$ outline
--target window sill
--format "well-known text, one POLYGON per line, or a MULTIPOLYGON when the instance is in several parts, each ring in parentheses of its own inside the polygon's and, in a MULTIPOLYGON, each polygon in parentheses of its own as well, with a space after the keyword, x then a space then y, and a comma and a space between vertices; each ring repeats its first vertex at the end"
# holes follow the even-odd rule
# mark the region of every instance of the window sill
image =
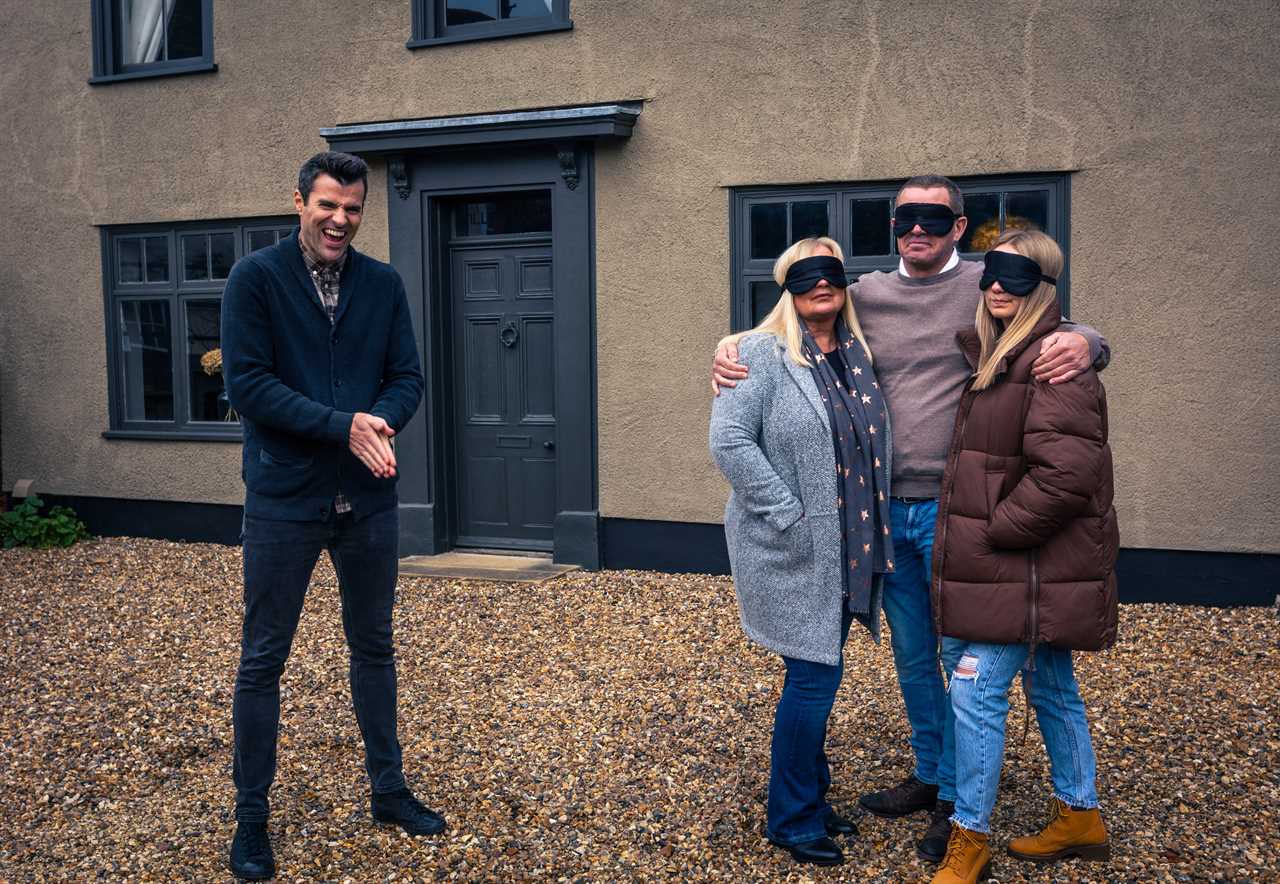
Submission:
POLYGON ((234 432, 224 432, 209 430, 106 430, 101 433, 102 438, 120 440, 225 442, 242 443, 243 434, 238 429, 234 432))
POLYGON ((572 20, 555 21, 539 25, 529 25, 516 28, 487 27, 477 30, 460 31, 436 37, 409 40, 405 45, 412 50, 459 43, 499 39, 572 30, 573 26, 572 20))
POLYGON ((92 77, 87 81, 91 85, 102 85, 124 81, 202 73, 217 72, 217 63, 200 60, 196 60, 189 63, 158 65, 149 68, 113 74, 105 74, 92 77))

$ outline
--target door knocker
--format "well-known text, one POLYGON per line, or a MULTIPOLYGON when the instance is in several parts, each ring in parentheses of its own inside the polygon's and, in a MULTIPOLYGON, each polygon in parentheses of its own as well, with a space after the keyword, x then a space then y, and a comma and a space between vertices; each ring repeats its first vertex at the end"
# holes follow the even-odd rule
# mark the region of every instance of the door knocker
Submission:
POLYGON ((503 345, 508 348, 513 348, 519 338, 519 334, 515 323, 509 322, 499 331, 499 338, 503 345))

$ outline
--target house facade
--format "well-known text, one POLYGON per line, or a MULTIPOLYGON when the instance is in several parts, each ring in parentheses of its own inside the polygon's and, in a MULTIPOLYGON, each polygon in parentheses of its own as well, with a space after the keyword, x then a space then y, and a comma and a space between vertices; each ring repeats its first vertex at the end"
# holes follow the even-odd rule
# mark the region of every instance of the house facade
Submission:
POLYGON ((844 244, 851 274, 897 266, 887 222, 896 185, 913 173, 943 173, 962 183, 971 226, 961 250, 974 256, 1005 227, 1035 225, 1056 237, 1069 255, 1062 296, 1073 316, 1105 332, 1115 356, 1106 373, 1122 540, 1121 579, 1127 598, 1269 602, 1280 585, 1279 315, 1268 246, 1276 186, 1280 67, 1270 39, 1280 22, 1276 4, 958 2, 954 4, 630 2, 611 0, 357 0, 323 7, 297 0, 255 4, 189 0, 52 0, 4 4, 2 104, 18 227, 0 240, 0 487, 31 479, 41 495, 73 503, 97 532, 236 542, 240 516, 240 436, 217 370, 219 296, 233 261, 288 234, 297 166, 327 147, 364 155, 373 171, 358 248, 395 265, 405 280, 428 385, 422 408, 398 439, 403 551, 422 554, 460 547, 543 551, 588 567, 724 571, 723 507, 728 490, 707 454, 710 355, 719 336, 750 325, 778 296, 768 270, 778 251, 803 234, 828 233, 844 244))

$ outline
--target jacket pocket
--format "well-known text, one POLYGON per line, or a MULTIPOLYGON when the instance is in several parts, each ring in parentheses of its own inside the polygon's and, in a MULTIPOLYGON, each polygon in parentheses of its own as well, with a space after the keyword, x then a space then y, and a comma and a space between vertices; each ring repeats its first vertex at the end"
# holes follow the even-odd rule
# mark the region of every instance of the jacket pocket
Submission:
POLYGON ((259 451, 259 461, 263 464, 275 467, 290 469, 304 469, 310 467, 314 459, 310 457, 284 457, 273 455, 263 447, 259 451))
POLYGON ((813 540, 808 515, 802 515, 783 530, 775 529, 762 515, 748 514, 741 520, 739 554, 744 562, 755 561, 776 579, 794 575, 801 566, 807 567, 813 557, 813 540))
POLYGON ((985 509, 985 514, 988 518, 993 514, 995 509, 1003 498, 1004 471, 994 472, 989 470, 984 473, 985 509))
POLYGON ((249 459, 245 476, 245 482, 248 489, 256 494, 275 498, 291 497, 302 493, 314 478, 313 457, 284 458, 273 455, 264 448, 259 450, 257 457, 249 459))

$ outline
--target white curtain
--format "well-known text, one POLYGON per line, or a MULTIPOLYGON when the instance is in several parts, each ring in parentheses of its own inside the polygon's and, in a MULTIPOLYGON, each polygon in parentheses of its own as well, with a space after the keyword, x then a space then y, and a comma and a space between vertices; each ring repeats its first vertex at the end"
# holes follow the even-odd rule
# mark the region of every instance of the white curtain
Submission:
POLYGON ((124 64, 150 63, 160 60, 165 34, 176 0, 119 0, 121 8, 121 29, 124 39, 124 64))

